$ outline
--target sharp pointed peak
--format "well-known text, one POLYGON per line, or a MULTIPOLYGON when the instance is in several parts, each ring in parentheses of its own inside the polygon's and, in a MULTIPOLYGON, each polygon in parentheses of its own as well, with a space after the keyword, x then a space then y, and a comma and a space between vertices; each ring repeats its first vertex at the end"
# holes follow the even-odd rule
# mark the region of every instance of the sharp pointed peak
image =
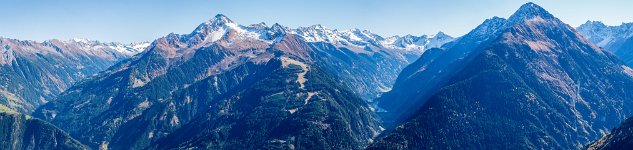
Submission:
POLYGON ((532 2, 528 2, 528 3, 522 5, 519 9, 520 10, 545 10, 545 9, 538 5, 532 2))
POLYGON ((202 23, 191 33, 194 34, 208 32, 208 30, 211 30, 215 28, 222 28, 226 27, 231 28, 241 27, 242 26, 234 22, 223 14, 217 14, 215 17, 208 21, 202 23))
POLYGON ((214 18, 217 19, 228 19, 228 17, 227 17, 223 14, 216 14, 214 18))
POLYGON ((530 2, 528 2, 520 7, 512 16, 510 16, 508 20, 511 20, 511 22, 515 22, 534 18, 535 17, 539 16, 544 19, 549 19, 554 18, 552 14, 551 14, 546 10, 540 6, 534 3, 530 2))
POLYGON ((211 23, 215 23, 213 24, 224 23, 234 23, 233 21, 224 15, 222 14, 216 14, 218 15, 214 15, 216 16, 208 22, 211 23))
POLYGON ((288 28, 278 23, 274 23, 271 27, 271 29, 275 32, 284 32, 284 33, 288 30, 289 30, 288 28))

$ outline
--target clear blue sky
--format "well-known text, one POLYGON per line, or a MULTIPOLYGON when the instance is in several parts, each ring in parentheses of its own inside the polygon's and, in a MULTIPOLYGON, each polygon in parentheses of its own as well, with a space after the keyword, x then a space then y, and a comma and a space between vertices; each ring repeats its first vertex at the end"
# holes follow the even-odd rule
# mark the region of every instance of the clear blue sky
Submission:
MULTIPOLYGON (((463 35, 487 18, 497 16, 506 18, 514 12, 520 5, 530 1, 526 0, 313 0, 309 1, 305 0, 191 0, 2 0, 0 12, 0 36, 5 37, 41 41, 52 38, 63 39, 79 37, 105 41, 132 42, 137 41, 151 41, 172 32, 177 33, 188 33, 201 23, 220 13, 243 25, 265 22, 270 25, 276 22, 289 27, 307 26, 315 24, 321 24, 330 28, 346 29, 353 28, 366 29, 385 36, 411 34, 415 35, 430 34, 442 31, 455 36, 463 35)), ((577 26, 589 20, 602 21, 609 25, 618 25, 624 22, 633 22, 633 0, 532 0, 572 26, 577 26)))

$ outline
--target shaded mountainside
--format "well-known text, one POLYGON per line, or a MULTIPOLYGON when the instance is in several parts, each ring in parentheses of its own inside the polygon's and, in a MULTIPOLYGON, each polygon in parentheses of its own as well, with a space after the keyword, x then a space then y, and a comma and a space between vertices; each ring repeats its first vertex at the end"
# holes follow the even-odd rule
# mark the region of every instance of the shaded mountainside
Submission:
POLYGON ((52 100, 60 93, 81 79, 108 68, 110 66, 119 61, 130 57, 132 53, 119 52, 117 49, 125 48, 123 45, 116 45, 101 43, 94 41, 69 41, 51 40, 41 43, 30 41, 23 41, 12 39, 0 38, 0 104, 23 113, 30 113, 40 105, 52 100))
POLYGON ((320 55, 300 36, 289 34, 287 29, 276 24, 271 27, 239 25, 222 15, 217 15, 214 19, 202 24, 190 34, 181 35, 171 34, 157 40, 144 52, 112 67, 106 71, 82 81, 61 94, 57 99, 39 108, 33 115, 46 119, 66 130, 74 137, 91 147, 108 147, 114 149, 127 149, 208 148, 231 149, 284 147, 289 148, 358 149, 368 144, 380 131, 378 121, 365 101, 339 82, 338 68, 329 68, 325 64, 315 62, 320 55))
POLYGON ((633 66, 633 36, 624 41, 624 42, 619 48, 616 52, 615 54, 621 58, 628 66, 633 66))
POLYGON ((353 52, 360 49, 356 47, 338 46, 331 43, 319 42, 313 43, 306 43, 314 53, 313 56, 314 62, 335 75, 340 83, 365 100, 370 101, 374 99, 381 93, 389 90, 396 79, 398 73, 409 63, 405 57, 414 57, 417 55, 409 54, 412 56, 404 55, 395 51, 379 50, 383 47, 370 46, 366 47, 367 50, 373 50, 369 53, 361 53, 353 52))
MULTIPOLYGON (((270 61, 264 66, 252 66, 257 69, 255 74, 249 76, 230 93, 220 96, 205 113, 166 137, 155 142, 151 149, 178 149, 189 148, 212 149, 362 149, 380 130, 367 106, 364 102, 349 91, 340 87, 328 74, 313 66, 305 75, 306 82, 298 85, 287 80, 292 79, 304 71, 301 63, 285 57, 270 61), (281 67, 284 63, 288 63, 287 68, 281 67)), ((201 87, 207 91, 214 90, 205 85, 201 87)), ((210 82, 202 82, 208 86, 210 82)))
POLYGON ((26 150, 37 150, 41 149, 60 150, 87 149, 87 147, 71 137, 66 133, 53 125, 41 120, 32 118, 21 114, 13 113, 0 112, 0 145, 3 149, 26 150))
MULTIPOLYGON (((415 149, 423 147, 434 149, 576 149, 602 136, 626 117, 631 115, 633 95, 626 92, 633 90, 633 72, 615 56, 598 48, 582 37, 572 28, 532 2, 522 6, 516 13, 511 16, 497 32, 490 33, 493 37, 472 49, 470 53, 459 63, 457 69, 446 78, 446 82, 440 86, 426 99, 407 99, 411 101, 425 101, 410 119, 396 128, 371 145, 369 149, 415 149)), ((425 82, 426 79, 419 78, 413 81, 425 82)))
POLYGON ((587 148, 587 150, 618 150, 629 149, 633 148, 633 118, 628 118, 618 127, 614 129, 607 135, 598 140, 591 143, 587 148))
POLYGON ((380 112, 387 127, 397 125, 400 121, 404 120, 425 102, 425 101, 434 91, 439 86, 445 82, 447 77, 460 67, 464 58, 480 45, 495 35, 496 31, 503 26, 506 20, 502 18, 495 17, 487 20, 466 35, 452 42, 446 44, 440 48, 429 49, 416 61, 404 68, 397 78, 392 90, 385 93, 376 100, 379 107, 385 110, 380 112))

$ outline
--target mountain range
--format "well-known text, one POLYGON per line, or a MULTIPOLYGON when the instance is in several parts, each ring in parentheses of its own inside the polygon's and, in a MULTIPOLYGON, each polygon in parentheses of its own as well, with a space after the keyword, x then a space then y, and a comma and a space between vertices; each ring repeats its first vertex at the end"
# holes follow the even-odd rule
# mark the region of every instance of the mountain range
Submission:
POLYGON ((445 49, 433 56, 423 57, 416 62, 426 62, 418 68, 408 68, 398 77, 404 81, 396 81, 393 92, 407 92, 392 95, 413 95, 404 100, 393 98, 380 98, 389 106, 406 106, 408 113, 395 113, 396 122, 401 121, 392 131, 383 133, 383 137, 371 145, 368 149, 416 149, 422 147, 433 149, 556 149, 578 149, 603 135, 633 113, 631 110, 633 95, 627 94, 633 87, 633 72, 616 56, 594 45, 579 34, 575 29, 564 23, 539 6, 533 3, 527 3, 507 19, 492 18, 453 44, 444 45, 445 49), (481 28, 495 24, 493 30, 479 30, 481 28), (481 38, 473 40, 467 37, 476 35, 481 38), (431 87, 408 86, 423 84, 431 87), (402 88, 415 88, 412 90, 395 90, 402 88), (428 58, 446 58, 450 59, 433 60, 428 58), (445 66, 435 70, 437 64, 445 66), (441 78, 439 82, 434 82, 435 78, 441 78), (414 93, 422 90, 422 94, 414 93), (440 63, 433 61, 448 61, 440 63))
POLYGON ((55 100, 41 107, 33 115, 43 118, 60 127, 90 147, 106 147, 116 149, 128 148, 139 149, 145 148, 156 149, 172 148, 241 149, 274 148, 361 149, 383 130, 367 102, 389 87, 397 73, 428 46, 440 45, 452 38, 444 34, 432 37, 426 36, 419 37, 407 36, 408 40, 395 40, 400 44, 395 44, 367 31, 355 30, 341 31, 328 29, 318 25, 305 28, 292 29, 276 24, 269 27, 262 24, 246 26, 239 25, 223 15, 217 15, 211 20, 200 25, 190 34, 170 34, 155 41, 143 52, 77 84, 63 93, 55 100))
POLYGON ((56 40, 50 40, 43 42, 27 41, 5 38, 0 38, 1 55, 0 58, 0 98, 0 105, 24 113, 31 113, 39 106, 54 99, 57 95, 71 86, 78 81, 93 74, 104 70, 110 66, 120 61, 128 58, 144 49, 150 43, 136 43, 127 45, 116 43, 104 43, 82 39, 75 39, 66 41, 56 40))
POLYGON ((192 32, 184 34, 170 33, 151 42, 124 44, 83 39, 35 41, 0 38, 0 67, 0 149, 354 149, 629 149, 632 110, 633 68, 633 24, 625 23, 619 26, 607 26, 600 22, 590 21, 576 28, 571 27, 540 6, 531 2, 523 5, 508 18, 493 17, 484 21, 464 36, 454 38, 442 32, 432 35, 411 35, 384 37, 362 29, 339 30, 317 25, 306 27, 290 28, 276 23, 270 26, 265 23, 242 25, 220 14, 194 28, 192 32))

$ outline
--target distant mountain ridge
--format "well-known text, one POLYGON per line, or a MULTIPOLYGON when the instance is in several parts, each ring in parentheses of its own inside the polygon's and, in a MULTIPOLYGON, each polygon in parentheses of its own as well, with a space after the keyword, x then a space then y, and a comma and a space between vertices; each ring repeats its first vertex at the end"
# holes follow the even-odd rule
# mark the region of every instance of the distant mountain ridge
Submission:
POLYGON ((145 48, 146 43, 142 43, 127 45, 115 43, 102 43, 97 41, 83 40, 78 39, 65 41, 57 40, 49 40, 42 42, 29 41, 5 38, 0 38, 0 104, 16 111, 28 114, 40 105, 52 100, 55 96, 76 82, 86 77, 105 69, 119 61, 130 57, 145 48))
POLYGON ((332 43, 335 45, 354 46, 361 47, 369 45, 373 45, 391 49, 410 51, 418 54, 419 55, 423 53, 427 49, 439 47, 448 42, 452 41, 454 38, 442 32, 439 32, 434 35, 428 35, 416 36, 412 35, 398 36, 394 36, 386 38, 370 32, 371 31, 357 29, 343 30, 329 29, 320 25, 315 25, 308 27, 300 27, 291 31, 290 33, 298 35, 308 42, 327 42, 332 43))
POLYGON ((602 47, 610 51, 615 52, 623 43, 623 41, 633 36, 633 23, 623 23, 617 26, 608 26, 603 23, 599 21, 587 21, 587 22, 577 27, 576 30, 582 35, 590 41, 598 46, 602 47))
MULTIPOLYGON (((74 38, 72 39, 67 41, 63 41, 63 42, 68 43, 77 43, 85 45, 89 47, 98 48, 110 49, 123 54, 131 56, 141 52, 150 46, 151 42, 135 42, 127 44, 125 44, 117 42, 102 42, 100 41, 81 38, 74 38)), ((53 40, 48 40, 51 41, 53 40)))
POLYGON ((586 38, 593 43, 605 49, 614 53, 624 61, 630 66, 633 66, 633 23, 624 23, 618 26, 608 26, 598 21, 587 21, 586 23, 581 25, 582 26, 577 27, 577 31, 586 38))

